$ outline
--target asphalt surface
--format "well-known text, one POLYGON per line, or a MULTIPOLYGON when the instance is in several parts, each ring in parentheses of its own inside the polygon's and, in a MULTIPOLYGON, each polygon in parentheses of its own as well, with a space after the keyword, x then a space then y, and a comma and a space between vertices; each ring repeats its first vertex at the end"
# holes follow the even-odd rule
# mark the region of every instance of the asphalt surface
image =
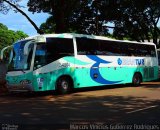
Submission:
POLYGON ((160 82, 150 82, 144 83, 138 87, 134 87, 131 85, 125 85, 107 86, 99 88, 83 89, 77 89, 74 93, 67 95, 56 95, 55 92, 28 94, 29 93, 6 95, 0 96, 0 129, 7 130, 23 130, 36 129, 40 130, 57 129, 69 129, 73 130, 88 129, 142 129, 151 129, 160 130, 160 82))

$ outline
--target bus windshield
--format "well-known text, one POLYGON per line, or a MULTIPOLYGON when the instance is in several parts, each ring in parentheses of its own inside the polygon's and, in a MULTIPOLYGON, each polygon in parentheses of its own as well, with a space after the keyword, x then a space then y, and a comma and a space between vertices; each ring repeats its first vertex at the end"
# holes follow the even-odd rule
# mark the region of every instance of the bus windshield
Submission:
POLYGON ((28 55, 24 55, 24 47, 26 43, 30 41, 31 40, 25 40, 27 41, 23 41, 15 43, 13 47, 13 55, 10 65, 9 63, 8 71, 18 71, 23 70, 21 71, 25 70, 29 70, 30 68, 31 61, 33 52, 33 44, 30 45, 28 51, 29 49, 29 51, 28 55))

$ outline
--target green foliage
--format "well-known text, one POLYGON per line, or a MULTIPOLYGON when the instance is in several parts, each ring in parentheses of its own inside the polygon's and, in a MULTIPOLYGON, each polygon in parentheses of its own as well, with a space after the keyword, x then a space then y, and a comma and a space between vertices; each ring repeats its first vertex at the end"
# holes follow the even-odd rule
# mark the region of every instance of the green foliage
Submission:
POLYGON ((4 14, 7 14, 8 12, 12 7, 10 5, 6 4, 6 1, 10 2, 18 6, 19 6, 18 3, 19 2, 22 0, 0 0, 0 12, 4 14))
POLYGON ((68 28, 69 28, 68 25, 69 18, 73 12, 77 7, 80 1, 76 0, 40 0, 42 1, 38 0, 29 0, 28 3, 29 11, 34 12, 32 13, 37 12, 47 12, 53 16, 54 16, 54 19, 53 24, 55 21, 56 28, 55 26, 55 31, 56 33, 60 33, 67 32, 68 28))
POLYGON ((104 35, 108 35, 108 27, 103 27, 107 22, 111 22, 115 24, 113 36, 119 39, 126 39, 140 41, 148 40, 153 39, 154 43, 157 44, 157 40, 160 35, 160 30, 157 26, 158 22, 160 18, 160 0, 44 0, 41 1, 37 0, 29 0, 28 5, 29 7, 29 11, 33 12, 47 12, 53 16, 46 22, 41 25, 42 30, 47 33, 53 33, 72 32, 89 34, 104 35))
POLYGON ((46 21, 46 22, 41 24, 40 26, 40 30, 42 30, 45 34, 54 33, 55 31, 55 25, 56 27, 55 22, 53 16, 50 16, 46 21))
POLYGON ((99 17, 99 11, 93 4, 92 6, 92 2, 88 0, 84 1, 85 0, 57 0, 49 0, 45 1, 33 0, 29 0, 28 4, 29 8, 29 11, 33 12, 47 12, 51 14, 52 16, 48 18, 46 22, 41 25, 40 28, 45 33, 54 33, 71 32, 87 34, 95 34, 100 35, 108 33, 108 29, 105 28, 104 30, 103 26, 104 20, 99 17))
POLYGON ((102 27, 104 20, 100 18, 100 13, 98 9, 96 8, 98 5, 95 6, 91 3, 93 2, 87 1, 81 1, 78 8, 75 9, 73 15, 72 13, 72 17, 71 15, 69 21, 70 28, 72 28, 72 29, 77 31, 79 33, 87 34, 91 34, 102 35, 105 31, 108 32, 108 30, 103 31, 103 25, 102 27))
POLYGON ((159 34, 160 36, 160 30, 157 26, 160 16, 160 1, 158 0, 118 0, 117 2, 112 0, 108 0, 109 2, 110 3, 102 4, 104 5, 100 8, 102 13, 101 13, 104 18, 111 21, 115 23, 114 36, 120 39, 123 39, 124 37, 128 37, 133 40, 141 41, 145 41, 143 40, 146 39, 149 41, 151 39, 153 39, 154 43, 157 44, 157 39, 159 34))
POLYGON ((7 30, 8 29, 7 26, 6 26, 1 23, 0 24, 0 29, 7 30))
POLYGON ((22 39, 26 37, 28 37, 28 35, 21 31, 16 31, 16 32, 11 30, 7 30, 9 29, 4 25, 1 23, 0 24, 0 50, 4 47, 10 45, 11 45, 16 41, 20 39, 22 39))

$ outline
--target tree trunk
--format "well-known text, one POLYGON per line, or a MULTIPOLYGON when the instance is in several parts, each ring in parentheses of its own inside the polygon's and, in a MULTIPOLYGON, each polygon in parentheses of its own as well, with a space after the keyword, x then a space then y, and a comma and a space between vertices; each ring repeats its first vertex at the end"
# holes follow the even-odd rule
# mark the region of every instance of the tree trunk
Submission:
POLYGON ((52 12, 55 19, 56 27, 55 32, 58 33, 65 33, 66 31, 65 16, 64 12, 65 10, 65 0, 59 0, 55 2, 50 3, 52 4, 51 7, 52 5, 52 10, 55 10, 52 12))
POLYGON ((158 32, 156 24, 154 24, 153 39, 153 44, 154 42, 157 46, 158 35, 158 32))

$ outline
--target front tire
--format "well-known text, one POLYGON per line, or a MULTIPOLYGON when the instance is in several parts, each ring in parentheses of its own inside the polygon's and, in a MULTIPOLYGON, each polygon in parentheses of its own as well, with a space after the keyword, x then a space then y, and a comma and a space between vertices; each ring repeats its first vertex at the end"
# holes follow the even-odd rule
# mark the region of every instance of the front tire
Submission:
POLYGON ((56 85, 58 93, 59 94, 67 94, 71 92, 72 84, 68 77, 62 77, 58 79, 56 85))
POLYGON ((139 86, 140 85, 142 81, 142 77, 139 73, 135 73, 133 77, 132 82, 134 86, 139 86))

